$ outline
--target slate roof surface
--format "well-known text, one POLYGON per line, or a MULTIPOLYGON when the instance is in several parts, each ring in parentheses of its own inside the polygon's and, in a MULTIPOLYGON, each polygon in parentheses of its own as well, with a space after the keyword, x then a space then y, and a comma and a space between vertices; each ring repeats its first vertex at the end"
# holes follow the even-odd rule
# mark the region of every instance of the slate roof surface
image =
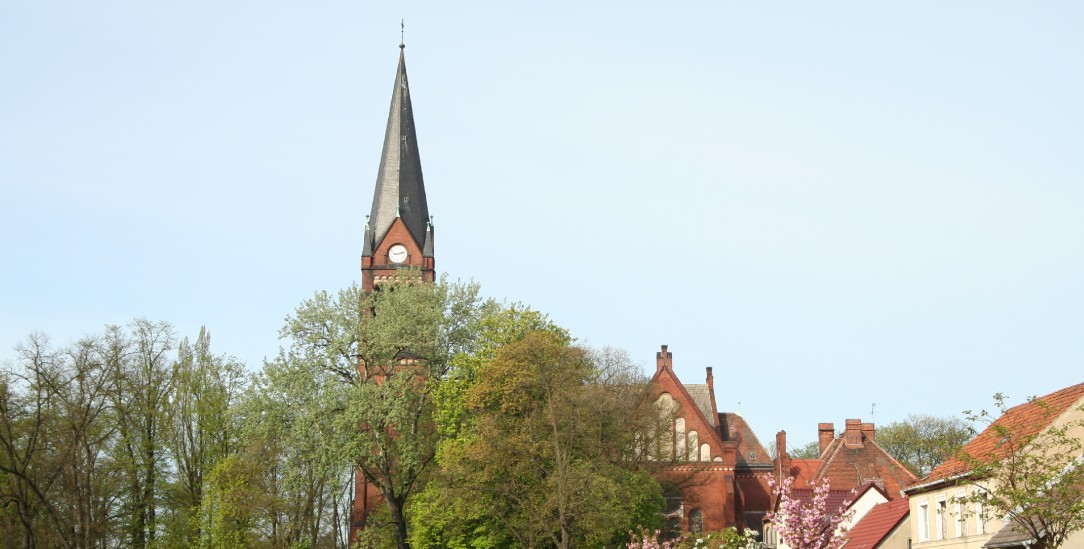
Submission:
POLYGON ((369 222, 370 232, 367 244, 380 243, 396 218, 401 217, 418 246, 424 246, 429 216, 424 185, 404 56, 401 48, 391 102, 387 127, 369 222))
POLYGON ((886 537, 909 515, 909 501, 904 498, 876 505, 857 523, 846 534, 846 542, 844 546, 847 549, 873 549, 883 542, 886 537))
POLYGON ((718 429, 720 430, 724 440, 735 440, 739 442, 737 453, 737 465, 772 467, 772 459, 751 428, 741 415, 734 413, 718 413, 718 429))
POLYGON ((710 392, 707 384, 683 384, 686 390, 699 410, 712 427, 716 427, 716 419, 711 407, 710 392))
MULTIPOLYGON (((1034 435, 1050 425, 1056 418, 1084 397, 1084 382, 1063 389, 1011 408, 962 448, 962 452, 974 457, 991 456, 1004 452, 999 444, 1002 438, 998 433, 998 427, 1005 427, 1020 436, 1034 435)), ((924 485, 967 473, 970 469, 964 461, 952 457, 937 467, 924 479, 917 484, 924 485)))
POLYGON ((1033 538, 1026 530, 1015 522, 1011 522, 1004 526, 985 543, 982 547, 991 548, 1023 547, 1033 542, 1033 538))

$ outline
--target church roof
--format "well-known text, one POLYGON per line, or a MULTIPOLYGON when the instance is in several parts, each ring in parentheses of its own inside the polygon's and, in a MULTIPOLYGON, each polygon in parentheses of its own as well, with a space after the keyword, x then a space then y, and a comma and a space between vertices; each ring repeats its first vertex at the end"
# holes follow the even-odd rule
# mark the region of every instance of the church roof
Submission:
POLYGON ((710 396, 710 390, 708 384, 683 384, 688 393, 697 407, 712 426, 716 427, 716 419, 712 410, 710 396))
POLYGON ((740 414, 729 412, 720 412, 718 428, 722 433, 724 440, 738 441, 737 456, 737 464, 743 466, 752 466, 771 467, 772 459, 744 418, 740 414))
MULTIPOLYGON (((391 102, 386 132, 377 178, 374 197, 363 254, 372 252, 372 248, 382 240, 397 217, 402 219, 418 247, 425 246, 429 217, 405 63, 402 44, 391 102)), ((427 255, 433 255, 430 247, 427 255)))

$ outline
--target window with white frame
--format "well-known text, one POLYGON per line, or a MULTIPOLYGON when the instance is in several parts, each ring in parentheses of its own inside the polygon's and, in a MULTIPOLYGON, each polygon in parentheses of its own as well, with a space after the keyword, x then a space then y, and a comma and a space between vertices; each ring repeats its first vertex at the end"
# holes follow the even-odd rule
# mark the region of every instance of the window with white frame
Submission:
POLYGON ((961 491, 956 493, 953 498, 953 516, 955 528, 955 537, 962 537, 966 535, 966 517, 964 512, 965 508, 962 498, 966 497, 966 492, 961 491))
POLYGON ((986 498, 984 494, 983 497, 976 501, 974 505, 975 513, 975 522, 976 526, 975 531, 976 534, 982 534, 986 533, 984 512, 983 501, 986 498))
POLYGON ((946 520, 947 516, 947 502, 943 496, 936 500, 935 507, 935 523, 936 539, 941 540, 947 538, 947 525, 946 520))
POLYGON ((928 541, 930 538, 930 528, 928 503, 926 500, 919 502, 918 506, 919 522, 918 521, 919 529, 919 541, 928 541))

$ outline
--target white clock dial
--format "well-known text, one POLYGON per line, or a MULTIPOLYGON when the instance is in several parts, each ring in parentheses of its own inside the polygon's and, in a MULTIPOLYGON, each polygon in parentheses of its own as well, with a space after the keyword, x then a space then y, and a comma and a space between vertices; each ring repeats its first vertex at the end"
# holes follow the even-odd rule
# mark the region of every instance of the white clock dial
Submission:
POLYGON ((407 250, 402 244, 396 244, 391 247, 388 254, 389 260, 393 263, 402 263, 407 260, 408 254, 407 250))

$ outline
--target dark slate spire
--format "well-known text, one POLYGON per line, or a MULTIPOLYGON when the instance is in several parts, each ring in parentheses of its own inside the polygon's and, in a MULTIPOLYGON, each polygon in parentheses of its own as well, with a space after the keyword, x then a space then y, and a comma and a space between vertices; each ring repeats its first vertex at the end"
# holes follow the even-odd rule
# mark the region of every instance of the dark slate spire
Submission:
POLYGON ((429 217, 413 116, 403 50, 404 45, 400 44, 401 52, 394 86, 384 144, 377 178, 373 203, 366 236, 366 248, 370 252, 383 239, 397 216, 402 218, 419 248, 425 245, 429 217))

